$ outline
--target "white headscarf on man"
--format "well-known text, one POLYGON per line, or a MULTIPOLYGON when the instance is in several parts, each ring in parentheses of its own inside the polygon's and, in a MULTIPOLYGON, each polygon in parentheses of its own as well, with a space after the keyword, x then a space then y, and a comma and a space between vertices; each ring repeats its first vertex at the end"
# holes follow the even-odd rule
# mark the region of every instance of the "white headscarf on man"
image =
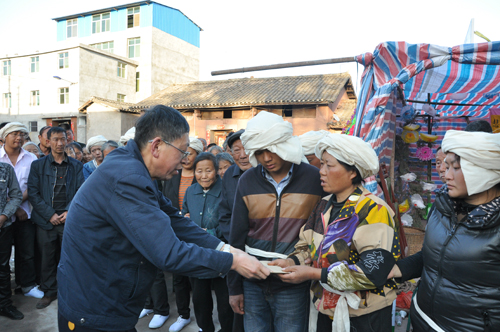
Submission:
POLYGON ((253 167, 257 166, 258 162, 255 156, 255 152, 261 150, 267 150, 278 155, 283 160, 297 164, 300 164, 301 162, 308 163, 304 156, 299 138, 293 135, 293 128, 291 123, 284 121, 282 117, 262 110, 258 115, 251 119, 247 124, 245 131, 240 138, 246 152, 253 167))
POLYGON ((28 127, 23 124, 19 122, 11 122, 7 124, 1 129, 0 130, 0 136, 3 140, 4 139, 6 138, 8 134, 19 131, 21 132, 28 133, 28 127))
POLYGON ((301 142, 303 150, 303 152, 305 156, 312 155, 315 153, 315 148, 318 141, 329 134, 329 132, 324 130, 321 130, 317 131, 310 131, 298 136, 301 142))
POLYGON ((96 135, 98 136, 91 137, 87 142, 87 146, 86 146, 89 152, 91 152, 92 147, 97 146, 102 146, 108 140, 102 135, 96 135))
POLYGON ((203 152, 204 147, 203 144, 198 138, 194 137, 189 137, 190 142, 189 143, 189 147, 195 150, 198 154, 202 152, 203 152))
POLYGON ((377 173, 379 169, 379 161, 377 156, 370 144, 355 136, 329 133, 317 143, 315 150, 315 155, 321 160, 324 150, 338 160, 343 162, 351 166, 355 166, 358 170, 363 179, 367 178, 377 173))
POLYGON ((481 132, 469 132, 452 130, 448 130, 442 142, 442 149, 445 153, 450 152, 454 153, 460 157, 460 164, 469 196, 475 194, 483 192, 493 187, 500 182, 500 134, 496 134, 481 132))

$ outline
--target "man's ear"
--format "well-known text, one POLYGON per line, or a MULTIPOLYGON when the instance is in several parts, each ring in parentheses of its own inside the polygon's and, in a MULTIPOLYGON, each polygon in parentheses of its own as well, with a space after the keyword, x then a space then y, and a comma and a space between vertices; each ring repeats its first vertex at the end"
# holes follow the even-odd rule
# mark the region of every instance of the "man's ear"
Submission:
POLYGON ((157 137, 151 141, 150 151, 153 157, 155 158, 159 158, 159 153, 158 146, 160 145, 161 141, 162 140, 158 137, 157 137))

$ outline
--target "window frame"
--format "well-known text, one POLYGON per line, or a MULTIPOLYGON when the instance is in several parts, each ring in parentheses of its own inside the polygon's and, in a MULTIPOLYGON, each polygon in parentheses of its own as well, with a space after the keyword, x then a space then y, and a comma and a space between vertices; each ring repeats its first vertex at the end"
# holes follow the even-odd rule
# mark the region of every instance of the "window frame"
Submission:
POLYGON ((109 41, 107 42, 96 43, 94 44, 90 44, 90 46, 100 50, 112 53, 114 53, 114 41, 109 41), (104 46, 107 46, 107 49, 104 49, 104 46))
POLYGON ((40 97, 39 90, 34 90, 30 91, 30 106, 40 106, 40 97))
POLYGON ((61 87, 63 88, 58 88, 59 94, 59 104, 62 105, 69 104, 69 87, 61 87), (63 97, 63 100, 61 100, 61 97, 63 97), (62 101, 64 102, 61 102, 62 101))
POLYGON ((11 60, 4 60, 2 63, 2 75, 5 76, 10 76, 11 74, 11 60))
POLYGON ((127 19, 126 23, 127 25, 127 29, 137 27, 141 26, 140 25, 140 6, 135 6, 137 7, 133 7, 127 8, 127 19))
POLYGON ((138 71, 136 71, 136 92, 139 92, 140 88, 140 72, 138 71))
POLYGON ((117 76, 121 78, 126 78, 126 69, 127 65, 125 63, 117 61, 117 76))
POLYGON ((127 52, 128 58, 136 58, 140 57, 140 37, 133 37, 135 38, 130 38, 127 40, 127 44, 128 50, 127 52), (133 56, 131 56, 131 47, 133 50, 133 56))
POLYGON ((78 19, 70 19, 66 21, 67 25, 66 26, 66 38, 73 38, 78 37, 78 19))
POLYGON ((126 95, 124 94, 117 93, 117 101, 120 102, 126 102, 126 95))
POLYGON ((61 69, 69 68, 69 52, 64 52, 60 53, 57 54, 59 54, 58 59, 58 68, 61 69), (61 62, 62 63, 62 67, 61 64, 61 62), (62 62, 61 61, 62 59, 62 62))
POLYGON ((110 12, 105 12, 107 13, 104 13, 92 15, 92 21, 91 19, 92 24, 91 26, 92 34, 102 33, 105 32, 109 32, 111 23, 110 25, 111 19, 110 12), (103 15, 107 15, 106 19, 103 15))
POLYGON ((39 72, 39 56, 34 56, 36 57, 30 57, 30 72, 33 73, 39 72))
POLYGON ((2 107, 5 108, 12 108, 12 103, 11 92, 7 92, 9 93, 3 93, 2 96, 2 107))
POLYGON ((30 132, 38 132, 38 122, 36 121, 29 121, 28 125, 30 132), (33 127, 34 124, 34 129, 33 127))

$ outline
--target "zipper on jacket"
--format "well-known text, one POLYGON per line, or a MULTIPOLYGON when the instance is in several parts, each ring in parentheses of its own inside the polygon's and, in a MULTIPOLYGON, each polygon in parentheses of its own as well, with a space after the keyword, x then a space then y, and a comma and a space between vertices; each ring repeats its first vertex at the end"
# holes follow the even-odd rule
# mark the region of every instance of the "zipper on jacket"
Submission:
POLYGON ((491 322, 489 312, 485 310, 482 314, 484 322, 484 331, 486 332, 490 332, 491 330, 491 322))
POLYGON ((276 189, 275 190, 277 199, 276 204, 275 221, 274 219, 273 231, 272 246, 271 251, 275 251, 276 250, 277 242, 277 237, 279 228, 280 212, 280 205, 281 195, 278 196, 276 189))
POLYGON ((451 231, 449 232, 440 252, 440 258, 438 264, 438 276, 437 276, 433 291, 432 292, 430 304, 431 304, 431 308, 430 312, 433 317, 434 309, 434 299, 436 294, 436 290, 437 290, 442 279, 442 264, 447 246, 452 238, 453 238, 460 223, 456 222, 455 222, 453 227, 451 231))

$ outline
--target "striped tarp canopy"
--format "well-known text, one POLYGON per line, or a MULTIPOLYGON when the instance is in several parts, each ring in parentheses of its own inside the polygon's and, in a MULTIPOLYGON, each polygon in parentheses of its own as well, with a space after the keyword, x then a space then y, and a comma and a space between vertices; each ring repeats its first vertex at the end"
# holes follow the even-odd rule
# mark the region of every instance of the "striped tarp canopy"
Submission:
MULTIPOLYGON (((469 44, 452 47, 444 47, 428 44, 409 44, 405 42, 388 42, 378 45, 374 53, 366 53, 356 57, 357 61, 365 66, 362 77, 355 117, 348 133, 362 138, 371 144, 379 156, 381 162, 390 163, 393 141, 397 124, 396 120, 403 106, 402 99, 417 101, 431 101, 431 105, 437 110, 436 123, 445 126, 433 128, 433 134, 444 134, 445 129, 451 129, 449 124, 458 123, 454 119, 462 117, 484 118, 489 116, 488 108, 497 107, 500 103, 500 42, 469 44), (452 103, 461 105, 440 105, 432 103, 452 103)), ((424 104, 408 102, 416 110, 421 113, 424 104)))

